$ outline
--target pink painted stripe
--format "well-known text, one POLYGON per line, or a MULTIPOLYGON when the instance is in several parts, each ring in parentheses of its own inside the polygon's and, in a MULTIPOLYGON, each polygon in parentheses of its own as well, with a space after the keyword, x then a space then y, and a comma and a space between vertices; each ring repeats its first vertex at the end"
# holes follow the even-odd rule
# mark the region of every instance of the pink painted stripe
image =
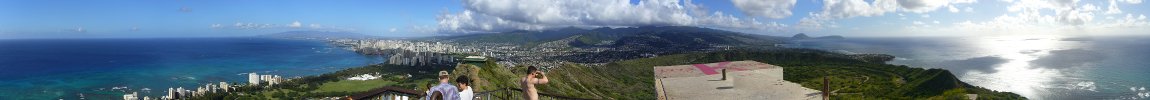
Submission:
POLYGON ((715 67, 711 67, 704 64, 695 64, 693 65, 706 75, 720 74, 715 69, 725 68, 726 65, 730 63, 731 62, 719 62, 715 67))

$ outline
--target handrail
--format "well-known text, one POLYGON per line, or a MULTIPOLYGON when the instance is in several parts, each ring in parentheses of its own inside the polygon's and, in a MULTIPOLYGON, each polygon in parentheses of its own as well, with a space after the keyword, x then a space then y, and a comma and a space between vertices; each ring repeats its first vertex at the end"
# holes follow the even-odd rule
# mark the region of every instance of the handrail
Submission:
MULTIPOLYGON (((514 98, 521 97, 522 91, 524 90, 517 88, 503 88, 501 89, 491 90, 487 91, 477 92, 475 94, 476 97, 481 97, 481 99, 488 100, 493 99, 491 96, 495 93, 503 93, 504 98, 514 98), (510 94, 515 94, 517 93, 521 95, 512 95, 510 94)), ((565 96, 557 94, 543 93, 538 93, 541 97, 541 99, 546 98, 546 99, 555 100, 599 100, 597 99, 581 98, 577 97, 565 96)), ((500 99, 495 99, 498 100, 500 99)))
POLYGON ((348 97, 349 100, 363 100, 370 99, 381 96, 384 96, 384 93, 397 93, 401 94, 415 96, 412 98, 415 98, 422 97, 426 95, 426 93, 415 90, 391 86, 386 86, 384 87, 378 88, 365 92, 353 95, 348 97))
MULTIPOLYGON (((391 86, 387 86, 385 87, 377 88, 369 91, 353 95, 347 97, 348 100, 367 100, 383 96, 386 96, 385 93, 396 93, 404 95, 409 95, 413 98, 419 98, 423 97, 427 95, 426 93, 415 90, 391 86)), ((504 88, 500 89, 479 92, 475 92, 475 97, 482 97, 479 99, 487 100, 491 100, 493 95, 500 94, 497 96, 502 96, 503 99, 520 98, 521 100, 522 92, 524 90, 517 88, 504 88)), ((599 99, 594 99, 574 97, 548 93, 538 93, 541 97, 541 99, 550 100, 597 100, 599 99)))

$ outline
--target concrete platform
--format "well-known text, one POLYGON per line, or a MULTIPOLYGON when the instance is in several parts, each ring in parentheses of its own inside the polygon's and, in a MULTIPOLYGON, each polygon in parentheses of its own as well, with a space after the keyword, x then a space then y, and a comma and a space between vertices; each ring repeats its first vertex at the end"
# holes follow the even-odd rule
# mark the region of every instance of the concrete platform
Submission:
POLYGON ((655 68, 656 72, 656 87, 659 95, 659 99, 668 100, 818 100, 822 99, 821 92, 817 90, 806 88, 798 84, 783 80, 783 72, 781 67, 752 61, 737 61, 733 62, 725 62, 705 64, 682 65, 670 66, 658 66, 655 68), (727 80, 721 80, 722 76, 721 71, 716 74, 703 73, 709 69, 701 67, 709 67, 716 70, 728 69, 727 80), (668 70, 680 70, 678 71, 666 71, 668 70), (695 70, 687 70, 693 68, 695 70))

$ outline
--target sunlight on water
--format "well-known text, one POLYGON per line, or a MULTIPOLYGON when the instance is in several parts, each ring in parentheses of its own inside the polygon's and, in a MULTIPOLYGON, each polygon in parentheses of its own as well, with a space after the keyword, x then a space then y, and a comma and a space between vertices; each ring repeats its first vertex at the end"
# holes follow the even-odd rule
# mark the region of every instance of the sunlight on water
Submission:
MULTIPOLYGON (((981 72, 973 72, 962 75, 964 80, 970 80, 971 85, 982 86, 995 90, 1014 92, 1032 99, 1042 99, 1039 93, 1046 93, 1048 88, 1060 88, 1059 85, 1052 85, 1055 81, 1065 76, 1063 70, 1038 67, 1034 67, 1030 62, 1048 54, 1052 50, 1068 49, 1065 47, 1074 47, 1067 44, 1059 43, 1059 36, 1004 36, 1002 37, 990 37, 975 39, 975 47, 981 49, 998 57, 1008 60, 994 68, 995 72, 991 73, 981 72)), ((1081 89, 1089 89, 1094 84, 1084 83, 1072 85, 1086 87, 1081 89)))
POLYGON ((1150 99, 1150 91, 1141 89, 1150 85, 1150 79, 1145 78, 1150 72, 1146 69, 1150 62, 1145 62, 1150 57, 1150 42, 1145 41, 1148 37, 1067 36, 1045 35, 1023 35, 1018 36, 955 37, 941 38, 868 38, 856 39, 839 42, 804 42, 810 45, 803 47, 830 50, 838 52, 881 53, 899 56, 890 64, 905 65, 926 68, 938 68, 950 70, 961 80, 972 85, 998 91, 1011 92, 1033 99, 1093 100, 1098 99, 1150 99))

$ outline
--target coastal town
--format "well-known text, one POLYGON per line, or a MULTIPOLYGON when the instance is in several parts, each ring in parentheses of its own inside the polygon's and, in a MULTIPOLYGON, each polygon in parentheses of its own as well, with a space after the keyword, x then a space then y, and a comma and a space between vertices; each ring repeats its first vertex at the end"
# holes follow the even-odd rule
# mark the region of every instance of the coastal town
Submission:
POLYGON ((356 51, 368 55, 376 55, 387 56, 387 63, 391 64, 415 66, 418 65, 425 65, 431 63, 449 63, 454 64, 454 56, 462 56, 465 54, 472 54, 475 56, 489 57, 500 60, 496 63, 509 66, 530 64, 534 65, 551 66, 556 66, 564 62, 558 59, 549 59, 550 57, 568 55, 572 53, 553 49, 530 49, 508 44, 485 43, 465 44, 459 44, 448 42, 431 42, 400 40, 358 40, 344 39, 342 40, 332 40, 331 42, 347 47, 345 49, 356 51))
MULTIPOLYGON (((387 63, 401 65, 424 65, 428 63, 450 63, 454 60, 450 56, 457 55, 469 55, 487 57, 497 60, 496 63, 507 66, 524 65, 551 66, 558 66, 565 63, 571 63, 589 65, 598 65, 608 63, 612 61, 628 59, 656 57, 662 55, 683 52, 729 50, 732 46, 722 45, 713 45, 705 47, 705 49, 689 50, 681 50, 661 48, 611 47, 573 47, 568 44, 580 36, 574 36, 563 39, 541 43, 537 45, 528 46, 517 44, 502 43, 480 42, 445 41, 427 41, 407 40, 385 39, 344 39, 330 40, 329 42, 342 46, 346 49, 369 55, 376 55, 387 56, 387 63)), ((611 44, 611 41, 604 41, 600 44, 611 44)))
POLYGON ((277 84, 289 80, 277 75, 262 75, 255 73, 247 73, 248 79, 246 84, 230 84, 227 82, 218 82, 218 84, 210 83, 205 84, 202 86, 197 87, 193 90, 182 87, 168 88, 163 96, 158 97, 154 97, 142 95, 138 92, 134 92, 123 95, 123 100, 173 100, 184 99, 198 96, 202 96, 209 93, 226 93, 234 90, 238 87, 245 86, 269 86, 277 84))
MULTIPOLYGON (((567 63, 586 65, 595 65, 604 64, 591 60, 614 61, 611 59, 626 59, 652 57, 657 57, 657 54, 649 53, 616 57, 598 55, 594 56, 585 56, 589 54, 596 54, 608 52, 621 53, 646 50, 641 48, 621 48, 597 47, 581 48, 571 47, 568 43, 578 37, 573 37, 544 43, 529 47, 514 44, 481 42, 462 43, 451 41, 444 41, 440 42, 430 41, 384 39, 339 39, 327 40, 333 45, 365 55, 374 55, 384 57, 385 64, 409 66, 450 65, 457 64, 469 59, 480 59, 476 61, 487 59, 494 59, 497 64, 506 67, 510 67, 518 65, 529 65, 540 66, 544 68, 552 68, 567 63)), ((193 88, 176 87, 168 88, 163 96, 157 97, 146 96, 136 92, 123 94, 124 100, 166 100, 195 97, 210 93, 225 93, 233 90, 241 86, 271 86, 291 79, 276 75, 263 75, 255 73, 246 73, 248 78, 245 84, 222 82, 207 84, 193 88)), ((379 78, 381 76, 364 74, 351 77, 346 80, 370 80, 379 78)), ((715 48, 723 48, 717 46, 715 48)))

